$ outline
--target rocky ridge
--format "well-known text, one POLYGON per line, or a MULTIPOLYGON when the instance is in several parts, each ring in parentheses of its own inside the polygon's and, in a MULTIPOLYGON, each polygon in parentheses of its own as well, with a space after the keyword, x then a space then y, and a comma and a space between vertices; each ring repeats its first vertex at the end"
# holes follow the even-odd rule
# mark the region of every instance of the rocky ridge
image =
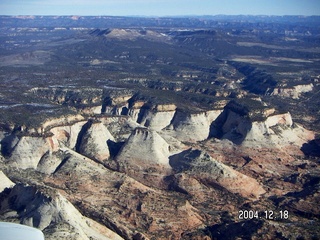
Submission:
MULTIPOLYGON (((24 173, 38 173, 46 179, 41 183, 34 174, 31 186, 21 184, 15 187, 8 179, 2 188, 7 187, 1 194, 1 211, 4 218, 41 228, 49 239, 64 236, 66 229, 72 229, 75 235, 65 235, 69 239, 87 239, 130 238, 147 239, 156 236, 160 239, 178 239, 183 233, 197 231, 222 222, 221 216, 225 214, 236 222, 237 211, 248 202, 260 202, 275 209, 276 205, 270 202, 269 197, 275 197, 290 193, 290 187, 281 179, 289 175, 291 167, 282 165, 285 161, 293 166, 306 164, 296 158, 302 156, 301 145, 314 139, 315 134, 292 122, 291 113, 279 113, 258 99, 250 101, 251 105, 230 101, 221 109, 190 111, 179 108, 174 104, 154 104, 140 100, 132 101, 132 96, 111 98, 100 108, 106 111, 96 115, 80 115, 53 119, 43 123, 38 128, 31 130, 27 128, 23 131, 3 131, 1 135, 1 147, 3 172, 10 174, 11 169, 18 169, 24 173), (43 193, 43 187, 48 188, 50 193, 44 205, 40 205, 38 210, 29 211, 29 216, 3 214, 11 209, 15 211, 24 204, 22 200, 12 206, 7 205, 16 188, 29 189, 30 198, 34 198, 43 193), (268 176, 274 176, 283 186, 282 190, 269 184, 268 176), (268 160, 263 163, 264 156, 256 155, 256 149, 262 152, 269 150, 269 154, 276 153, 268 160), (281 158, 281 164, 274 156, 285 153, 281 158), (45 210, 53 213, 42 219, 45 210), (226 206, 218 203, 222 201, 227 202, 226 206), (173 214, 164 214, 169 211, 173 214), (117 205, 113 199, 117 199, 117 205)), ((10 181, 18 183, 20 178, 16 176, 10 181)), ((316 213, 319 209, 314 206, 309 206, 316 213)), ((312 200, 317 195, 309 195, 312 200)), ((301 190, 302 185, 295 190, 301 190)))

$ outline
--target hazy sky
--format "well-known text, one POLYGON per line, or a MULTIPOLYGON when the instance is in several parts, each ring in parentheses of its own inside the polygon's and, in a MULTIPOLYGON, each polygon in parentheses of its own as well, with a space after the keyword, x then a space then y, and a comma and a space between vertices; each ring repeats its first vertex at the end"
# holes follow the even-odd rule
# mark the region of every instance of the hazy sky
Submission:
POLYGON ((104 15, 123 16, 134 15, 157 16, 188 15, 207 15, 228 14, 232 15, 239 14, 264 15, 320 15, 320 0, 0 0, 0 15, 104 15))

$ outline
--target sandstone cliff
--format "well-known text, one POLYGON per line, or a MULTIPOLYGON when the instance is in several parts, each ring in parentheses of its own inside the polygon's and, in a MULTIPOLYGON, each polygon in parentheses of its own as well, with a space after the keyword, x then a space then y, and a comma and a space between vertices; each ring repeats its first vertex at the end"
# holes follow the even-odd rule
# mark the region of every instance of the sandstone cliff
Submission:
POLYGON ((314 85, 311 83, 309 84, 301 85, 297 85, 293 87, 289 88, 284 87, 282 88, 275 88, 271 94, 272 95, 284 97, 296 99, 299 99, 301 94, 305 93, 310 92, 314 89, 314 85))
POLYGON ((241 144, 245 146, 264 146, 287 145, 291 142, 299 146, 315 137, 313 133, 296 124, 294 124, 290 113, 275 114, 273 109, 262 111, 255 113, 253 110, 249 111, 248 108, 243 105, 235 104, 230 102, 225 108, 224 110, 212 124, 210 128, 210 133, 211 137, 229 140, 236 144, 241 144))
POLYGON ((79 133, 77 151, 82 154, 90 158, 95 159, 99 161, 102 161, 110 157, 110 152, 107 143, 110 140, 114 141, 113 137, 106 126, 101 123, 96 123, 88 122, 83 128, 81 133, 79 133))
POLYGON ((93 220, 83 216, 68 200, 59 193, 55 193, 51 190, 47 189, 45 194, 36 188, 31 186, 26 186, 18 183, 16 186, 2 193, 1 196, 0 209, 1 215, 11 215, 11 217, 19 217, 21 222, 26 225, 38 228, 44 231, 47 239, 82 239, 86 240, 93 239, 105 240, 110 239, 123 239, 104 226, 98 223, 93 220))
POLYGON ((187 141, 191 142, 196 141, 201 141, 207 139, 209 136, 210 130, 210 126, 212 122, 221 112, 221 110, 212 110, 212 111, 196 113, 189 113, 182 111, 177 111, 172 120, 171 125, 167 128, 172 131, 172 135, 181 141, 187 141))
POLYGON ((165 111, 157 111, 150 110, 146 111, 141 120, 140 124, 153 130, 159 131, 170 125, 170 123, 175 114, 175 110, 165 111))
POLYGON ((313 132, 309 131, 301 126, 293 123, 290 112, 289 113, 281 114, 273 115, 269 117, 264 121, 257 121, 252 123, 251 128, 247 133, 246 138, 243 143, 244 146, 262 146, 266 147, 271 146, 275 146, 282 147, 290 145, 295 145, 301 147, 304 143, 314 139, 315 136, 313 132))
POLYGON ((154 164, 159 164, 164 166, 168 166, 169 146, 167 142, 158 134, 154 131, 149 130, 144 128, 136 128, 131 135, 125 144, 117 157, 117 161, 122 162, 123 160, 129 164, 131 159, 140 160, 147 163, 154 164))
POLYGON ((169 145, 159 134, 154 131, 143 128, 136 128, 126 142, 115 159, 118 165, 118 169, 123 172, 147 185, 161 186, 160 185, 163 177, 170 173, 171 169, 169 163, 169 145), (154 181, 146 180, 147 177, 154 178, 154 181))
POLYGON ((69 125, 68 123, 68 125, 53 127, 50 131, 53 135, 53 139, 55 139, 62 143, 64 145, 71 148, 75 148, 77 142, 78 136, 80 132, 83 127, 87 122, 88 121, 80 121, 69 125))
POLYGON ((50 151, 50 147, 49 140, 45 138, 40 137, 36 137, 22 136, 10 154, 9 158, 7 160, 9 163, 23 169, 32 168, 36 168, 42 156, 46 153, 50 151))

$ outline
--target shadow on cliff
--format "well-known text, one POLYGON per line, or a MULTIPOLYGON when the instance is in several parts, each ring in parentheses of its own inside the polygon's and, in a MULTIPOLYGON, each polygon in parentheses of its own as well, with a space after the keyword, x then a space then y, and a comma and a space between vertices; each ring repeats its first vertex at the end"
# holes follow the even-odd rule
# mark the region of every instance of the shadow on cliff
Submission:
POLYGON ((251 130, 252 126, 252 122, 249 116, 249 110, 247 107, 235 102, 236 101, 230 101, 225 107, 222 113, 218 116, 216 120, 211 123, 210 128, 209 134, 209 138, 226 139, 231 141, 235 144, 239 145, 247 138, 247 133, 251 130))
POLYGON ((46 216, 41 216, 39 209, 40 208, 45 205, 48 207, 48 213, 53 213, 49 211, 54 211, 51 207, 52 197, 47 197, 39 191, 36 187, 32 186, 27 186, 20 183, 11 188, 6 188, 0 195, 0 212, 2 213, 10 210, 17 213, 16 214, 22 224, 30 219, 31 219, 32 226, 39 228, 42 220, 46 216))
POLYGON ((19 142, 19 138, 17 136, 13 135, 10 135, 6 137, 0 142, 1 146, 1 154, 5 157, 10 157, 10 156, 18 142, 19 142))
POLYGON ((93 120, 90 119, 88 122, 83 125, 78 135, 75 147, 76 152, 81 153, 81 147, 82 141, 85 135, 88 130, 92 125, 93 124, 93 120))
POLYGON ((304 143, 301 148, 301 151, 308 157, 320 157, 320 138, 309 141, 308 143, 304 143))
POLYGON ((166 176, 163 181, 167 184, 168 188, 169 191, 173 191, 181 193, 187 195, 189 195, 188 191, 179 186, 179 181, 176 175, 175 174, 180 173, 189 169, 191 160, 200 156, 201 152, 200 150, 192 150, 191 148, 174 155, 173 155, 169 157, 169 165, 171 166, 174 171, 174 175, 166 176))
POLYGON ((236 222, 224 223, 214 225, 205 229, 204 232, 212 238, 210 239, 223 239, 227 240, 240 239, 252 239, 253 235, 263 226, 263 222, 260 220, 246 220, 248 221, 236 222))
POLYGON ((191 148, 174 155, 173 155, 169 157, 169 163, 173 170, 177 173, 179 173, 189 169, 191 167, 190 165, 192 160, 195 159, 201 155, 201 151, 196 149, 197 150, 192 150, 191 148))
POLYGON ((122 147, 125 143, 125 141, 121 142, 116 142, 109 139, 108 141, 107 139, 107 144, 109 149, 110 155, 111 158, 115 158, 118 154, 120 151, 122 147))

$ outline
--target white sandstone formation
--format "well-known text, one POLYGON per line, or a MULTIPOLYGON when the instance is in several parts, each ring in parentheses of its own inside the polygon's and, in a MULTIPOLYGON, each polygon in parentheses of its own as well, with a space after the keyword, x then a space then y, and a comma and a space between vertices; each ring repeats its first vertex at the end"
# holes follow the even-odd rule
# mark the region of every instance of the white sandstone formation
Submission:
POLYGON ((159 131, 170 125, 170 123, 175 114, 175 111, 161 111, 161 112, 150 110, 146 112, 146 113, 143 117, 141 124, 142 125, 149 128, 149 129, 159 131))
POLYGON ((39 162, 43 155, 51 150, 50 145, 48 138, 39 137, 23 136, 22 136, 10 155, 9 160, 10 163, 15 165, 20 168, 23 169, 31 168, 36 169, 39 162))
POLYGON ((152 109, 145 110, 140 124, 144 126, 150 128, 148 129, 159 131, 170 125, 171 121, 173 118, 175 114, 176 110, 176 106, 173 104, 161 104, 163 105, 158 105, 156 106, 152 109))
POLYGON ((228 111, 227 117, 226 120, 223 125, 222 128, 223 134, 224 132, 223 138, 228 139, 236 143, 241 143, 241 142, 246 136, 252 125, 251 120, 248 118, 242 116, 232 111, 228 111))
POLYGON ((156 165, 160 165, 165 167, 169 167, 169 145, 159 134, 154 131, 149 130, 144 128, 136 128, 131 135, 121 150, 116 159, 121 165, 143 168, 143 166, 156 165))
POLYGON ((244 146, 262 146, 269 147, 273 145, 277 145, 282 146, 289 145, 293 144, 299 146, 313 139, 314 139, 314 133, 303 128, 303 127, 293 123, 292 118, 290 113, 286 113, 282 114, 279 114, 268 117, 265 121, 260 121, 252 122, 252 126, 245 139, 243 143, 244 146))
POLYGON ((13 215, 14 212, 21 217, 21 223, 29 226, 38 228, 46 233, 46 239, 79 239, 88 240, 92 239, 103 240, 116 239, 118 240, 123 239, 106 227, 95 221, 84 216, 64 197, 59 192, 52 193, 52 192, 48 195, 43 193, 34 187, 19 184, 14 187, 6 198, 0 200, 0 209, 10 209, 13 215), (53 229, 55 230, 46 232, 47 228, 53 229))
POLYGON ((130 108, 128 111, 128 116, 130 116, 133 121, 137 122, 138 120, 141 109, 135 108, 130 108))
POLYGON ((126 105, 116 106, 107 106, 105 109, 104 113, 110 114, 112 115, 116 115, 121 116, 119 115, 124 115, 126 114, 122 114, 127 111, 128 107, 128 104, 124 104, 126 105))
POLYGON ((253 111, 249 111, 245 106, 232 102, 231 101, 213 124, 211 130, 211 136, 222 139, 227 139, 238 145, 241 144, 248 147, 256 146, 254 147, 263 147, 278 146, 292 144, 299 146, 315 137, 311 132, 304 129, 296 124, 294 124, 290 113, 274 114, 274 108, 264 109, 262 112, 259 107, 253 111))
POLYGON ((167 129, 173 129, 172 133, 174 137, 181 141, 191 141, 189 142, 206 140, 209 136, 210 130, 210 125, 221 112, 221 110, 212 110, 212 111, 196 113, 188 113, 180 111, 177 111, 175 115, 169 128, 167 129))
POLYGON ((283 97, 291 98, 295 99, 299 99, 300 95, 303 93, 311 92, 313 90, 314 86, 311 82, 310 84, 301 85, 297 85, 293 87, 289 88, 275 88, 271 94, 272 95, 277 95, 283 97))
POLYGON ((79 148, 79 152, 84 155, 90 158, 97 159, 95 160, 102 161, 108 159, 110 156, 109 147, 108 149, 107 141, 110 140, 114 141, 113 137, 106 126, 104 124, 100 123, 93 123, 88 128, 84 134, 84 135, 79 137, 81 137, 81 142, 79 148))
POLYGON ((147 104, 143 101, 136 101, 129 106, 129 104, 126 105, 128 112, 128 116, 130 116, 134 121, 139 123, 143 117, 149 109, 144 107, 147 104))
MULTIPOLYGON (((76 237, 78 239, 91 240, 89 239, 106 240, 113 239, 118 240, 122 239, 121 237, 106 227, 99 223, 82 215, 69 201, 60 194, 59 193, 55 201, 56 206, 57 210, 57 213, 60 218, 65 219, 68 223, 70 225, 74 228, 74 231, 67 233, 72 237, 76 237), (75 236, 75 232, 77 235, 75 236)), ((51 239, 60 239, 65 233, 64 231, 60 232, 58 231, 48 237, 51 239)), ((51 219, 57 216, 53 215, 51 219)), ((44 212, 47 209, 44 207, 44 212)), ((44 217, 47 214, 43 213, 44 217)))
POLYGON ((281 124, 281 125, 285 125, 289 127, 291 127, 293 123, 293 121, 290 113, 288 111, 288 113, 273 115, 274 116, 270 116, 266 119, 265 124, 268 126, 266 127, 270 127, 281 124))
POLYGON ((124 172, 129 176, 146 185, 162 189, 167 189, 167 184, 164 180, 165 176, 171 175, 172 170, 169 164, 169 145, 157 132, 143 128, 136 128, 130 136, 118 154, 115 160, 119 171, 124 172))
POLYGON ((147 127, 153 130, 157 130, 159 131, 164 128, 168 126, 175 113, 174 111, 166 112, 156 112, 148 111, 146 115, 144 117, 141 123, 142 125, 147 127))
POLYGON ((77 142, 78 136, 83 126, 86 122, 87 121, 81 121, 79 122, 75 122, 74 124, 70 125, 61 126, 52 128, 50 131, 50 132, 54 134, 54 138, 56 139, 64 145, 70 148, 75 148, 77 142))
POLYGON ((53 152, 46 152, 41 158, 37 166, 37 171, 47 174, 51 174, 54 173, 63 160, 65 156, 63 156, 60 152, 56 152, 52 153, 53 152))
POLYGON ((6 188, 10 188, 14 186, 16 184, 14 183, 1 171, 0 172, 0 180, 1 178, 0 185, 0 193, 6 188))

